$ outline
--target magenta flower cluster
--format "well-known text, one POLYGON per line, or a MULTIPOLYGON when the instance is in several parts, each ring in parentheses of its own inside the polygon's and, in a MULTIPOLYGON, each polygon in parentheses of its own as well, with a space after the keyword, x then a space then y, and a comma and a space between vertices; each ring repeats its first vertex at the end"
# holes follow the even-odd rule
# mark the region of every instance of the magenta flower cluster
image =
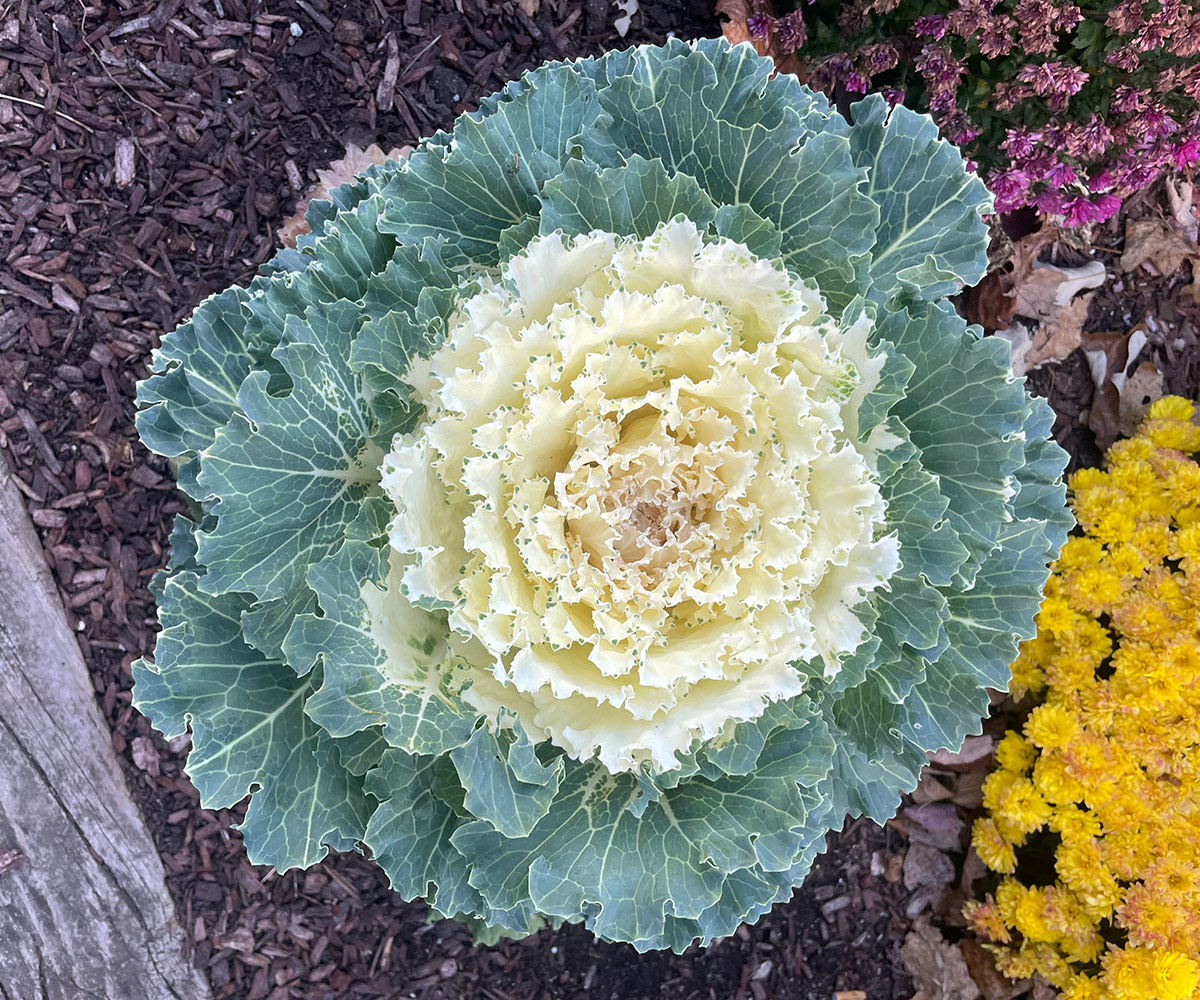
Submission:
POLYGON ((1153 181, 1165 169, 1191 170, 1200 160, 1200 3, 1191 0, 995 0, 946 0, 944 12, 928 13, 930 4, 899 0, 807 0, 789 13, 753 17, 750 32, 783 53, 800 52, 807 82, 818 89, 852 96, 876 89, 892 104, 904 102, 933 114, 946 138, 962 147, 992 190, 1000 213, 1031 206, 1074 227, 1107 220, 1119 209, 1123 197, 1153 181))

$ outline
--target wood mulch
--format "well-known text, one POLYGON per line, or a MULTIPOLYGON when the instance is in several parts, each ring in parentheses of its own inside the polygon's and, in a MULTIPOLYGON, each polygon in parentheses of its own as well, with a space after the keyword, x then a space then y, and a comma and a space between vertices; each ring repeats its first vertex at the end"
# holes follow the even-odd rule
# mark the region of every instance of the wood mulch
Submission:
MULTIPOLYGON (((305 872, 276 873, 249 865, 235 827, 244 809, 204 811, 183 771, 187 739, 167 745, 130 706, 130 662, 152 648, 157 619, 147 583, 162 564, 171 517, 183 508, 166 464, 140 447, 132 424, 134 388, 160 338, 209 293, 248 278, 276 247, 278 227, 322 167, 342 154, 347 143, 400 146, 428 134, 531 65, 631 43, 718 33, 707 0, 643 0, 625 40, 615 34, 609 0, 346 0, 116 0, 11 0, 0 20, 0 427, 0 444, 32 514, 132 790, 163 859, 177 911, 217 997, 244 1000, 397 998, 758 1000, 819 997, 862 989, 871 1000, 908 997, 912 987, 898 956, 915 904, 897 874, 906 839, 896 830, 857 820, 836 836, 793 901, 721 943, 677 957, 598 943, 578 927, 479 949, 453 921, 426 925, 424 906, 399 900, 372 863, 355 854, 337 855, 305 872)), ((1062 438, 1075 440, 1071 417, 1089 404, 1080 385, 1065 392, 1048 386, 1063 419, 1062 438)))

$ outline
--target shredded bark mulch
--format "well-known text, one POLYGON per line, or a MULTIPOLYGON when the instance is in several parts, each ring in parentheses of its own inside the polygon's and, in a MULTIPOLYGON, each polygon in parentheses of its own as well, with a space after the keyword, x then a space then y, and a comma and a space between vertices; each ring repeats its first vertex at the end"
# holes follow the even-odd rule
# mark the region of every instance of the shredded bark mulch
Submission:
POLYGON ((130 706, 130 663, 153 648, 157 619, 147 584, 162 562, 172 517, 183 508, 166 464, 140 447, 133 426, 133 394, 155 344, 207 294, 248 278, 275 250, 277 228, 322 168, 352 143, 401 146, 441 127, 520 72, 541 62, 633 43, 718 33, 705 0, 644 2, 624 40, 612 28, 617 9, 604 0, 540 0, 540 4, 475 0, 287 0, 159 0, 86 5, 53 0, 16 0, 0 22, 0 370, 0 443, 37 526, 134 796, 161 852, 177 911, 217 997, 250 1000, 361 998, 706 998, 829 997, 836 990, 866 990, 872 1000, 910 995, 898 953, 907 922, 902 884, 871 872, 904 846, 900 835, 863 822, 850 823, 792 902, 722 943, 680 957, 600 944, 578 926, 481 949, 453 922, 425 924, 425 908, 395 896, 374 864, 353 853, 284 876, 249 864, 235 828, 243 809, 206 811, 183 772, 187 738, 168 746, 130 706))

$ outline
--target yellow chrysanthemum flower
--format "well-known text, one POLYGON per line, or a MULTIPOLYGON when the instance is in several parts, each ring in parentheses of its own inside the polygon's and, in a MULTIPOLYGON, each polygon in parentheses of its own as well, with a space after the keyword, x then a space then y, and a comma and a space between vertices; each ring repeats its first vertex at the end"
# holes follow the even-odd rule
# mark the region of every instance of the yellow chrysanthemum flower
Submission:
POLYGON ((1073 740, 1079 729, 1078 721, 1060 704, 1042 704, 1033 709, 1024 727, 1026 737, 1043 750, 1061 749, 1073 740))
POLYGON ((979 857, 990 870, 1006 874, 1010 874, 1015 871, 1016 858, 1014 845, 1002 835, 995 820, 989 817, 977 819, 972 830, 972 845, 979 857))
POLYGON ((1008 732, 997 745, 997 768, 982 785, 985 814, 973 826, 972 843, 983 862, 1004 876, 987 902, 970 908, 969 924, 995 954, 998 968, 1011 978, 1039 974, 1058 987, 1064 1000, 1200 1000, 1200 762, 1200 465, 1186 454, 1200 451, 1194 404, 1169 397, 1156 403, 1136 436, 1109 449, 1106 469, 1083 470, 1071 477, 1071 503, 1084 533, 1067 541, 1046 584, 1036 637, 1023 643, 1012 668, 1014 694, 1040 696, 1020 731, 1008 732), (1044 827, 1056 836, 1052 860, 1059 882, 1048 886, 1025 885, 1014 877, 1028 850, 1045 849, 1046 839, 1031 835, 1044 827))

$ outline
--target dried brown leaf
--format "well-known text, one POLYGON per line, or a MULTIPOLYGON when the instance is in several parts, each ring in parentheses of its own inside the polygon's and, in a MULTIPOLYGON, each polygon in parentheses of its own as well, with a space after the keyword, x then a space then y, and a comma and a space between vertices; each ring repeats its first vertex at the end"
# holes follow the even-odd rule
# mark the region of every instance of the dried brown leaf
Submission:
POLYGON ((991 332, 1006 329, 1012 324, 1016 308, 1016 297, 1011 276, 1000 269, 987 274, 981 282, 968 291, 967 306, 967 317, 970 322, 978 324, 991 332))
POLYGON ((339 186, 350 181, 371 166, 383 164, 389 159, 398 160, 406 158, 412 150, 411 146, 393 148, 385 152, 375 143, 362 150, 351 142, 346 148, 345 156, 331 163, 327 169, 317 171, 319 181, 310 191, 307 197, 298 203, 294 214, 284 221, 279 230, 279 238, 285 246, 294 247, 297 237, 311 230, 304 217, 309 204, 314 201, 327 199, 332 191, 339 186))
POLYGON ((1106 277, 1104 265, 1098 261, 1092 261, 1078 267, 1065 268, 1050 264, 1036 263, 1026 276, 1015 283, 1016 311, 1019 315, 1044 321, 1052 318, 1071 303, 1079 293, 1103 284, 1106 277))
POLYGON ((1046 319, 1034 333, 1023 359, 1025 370, 1032 368, 1048 361, 1064 359, 1081 345, 1083 330, 1090 302, 1095 292, 1087 292, 1072 299, 1046 319))
POLYGON ((977 854, 973 847, 969 847, 964 858, 961 875, 958 886, 959 890, 965 899, 975 898, 977 894, 975 889, 976 883, 985 878, 989 877, 989 871, 977 854))
POLYGON ((1200 209, 1195 200, 1195 192, 1193 184, 1187 181, 1181 181, 1177 189, 1173 178, 1166 178, 1166 188, 1173 219, 1181 234, 1194 245, 1200 238, 1200 209))
POLYGON ((955 804, 967 809, 977 808, 982 802, 982 786, 988 774, 986 758, 976 769, 956 774, 953 787, 952 800, 955 804))
MULTIPOLYGON (((631 25, 633 15, 637 13, 640 8, 639 0, 615 0, 616 6, 621 12, 613 21, 613 26, 620 38, 626 37, 631 25)), ((536 4, 540 0, 533 0, 536 4)))
POLYGON ((921 772, 917 787, 912 794, 914 801, 919 804, 941 801, 950 799, 954 793, 929 769, 924 767, 921 772))
POLYGON ((939 930, 931 925, 927 917, 921 916, 916 919, 901 948, 901 956, 918 989, 911 1000, 978 1000, 983 995, 968 971, 968 967, 961 951, 946 941, 939 930))
POLYGON ((1122 437, 1129 437, 1134 434, 1154 401, 1162 397, 1164 390, 1163 374, 1151 362, 1142 362, 1132 374, 1122 379, 1117 387, 1118 399, 1118 431, 1122 437))
POLYGON ((975 768, 992 753, 995 747, 995 738, 989 735, 967 735, 959 752, 954 752, 944 748, 927 753, 927 758, 931 764, 940 769, 955 771, 968 771, 975 768))
POLYGON ((1095 389, 1088 417, 1088 425, 1095 436, 1099 448, 1106 449, 1120 437, 1119 420, 1119 394, 1113 382, 1113 376, 1124 371, 1128 363, 1129 334, 1113 331, 1097 333, 1087 333, 1080 344, 1085 350, 1095 389))
POLYGON ((1187 260, 1196 260, 1200 255, 1197 246, 1165 220, 1155 217, 1137 219, 1126 219, 1125 248, 1119 263, 1125 272, 1131 272, 1146 263, 1150 264, 1159 275, 1167 276, 1173 274, 1187 260))
POLYGON ((959 946, 969 974, 981 992, 985 1000, 1012 1000, 1016 995, 1015 984, 1000 973, 996 966, 992 955, 975 939, 968 937, 959 942, 959 946))
POLYGON ((134 763, 140 769, 151 775, 158 775, 160 771, 160 758, 151 738, 144 736, 138 736, 133 739, 131 746, 131 752, 134 763))

